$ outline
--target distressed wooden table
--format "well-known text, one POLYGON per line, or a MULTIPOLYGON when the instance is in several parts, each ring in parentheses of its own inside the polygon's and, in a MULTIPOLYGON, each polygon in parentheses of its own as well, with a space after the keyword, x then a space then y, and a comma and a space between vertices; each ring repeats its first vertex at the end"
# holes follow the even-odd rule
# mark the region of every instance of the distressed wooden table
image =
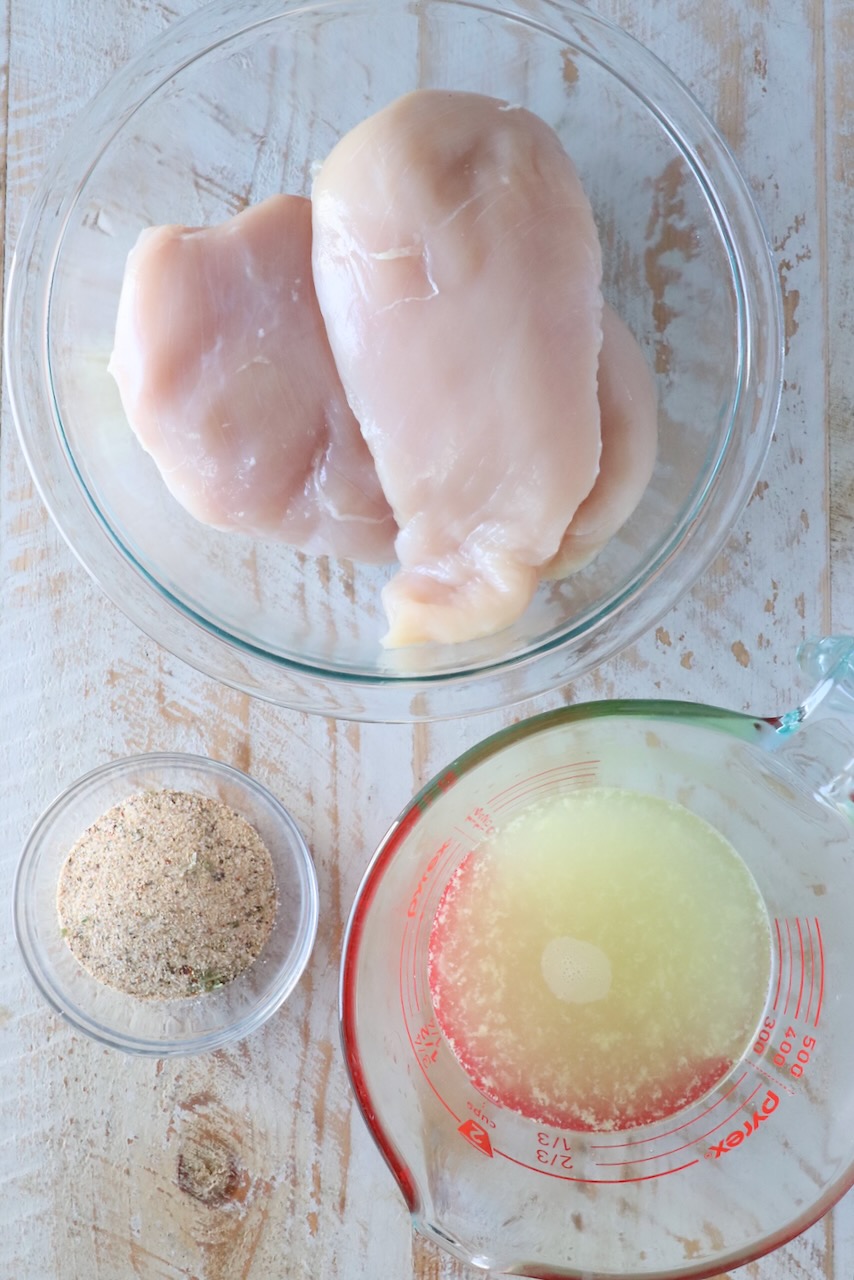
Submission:
MULTIPOLYGON (((463 1277, 466 1269, 411 1239, 405 1208, 350 1099, 335 1023, 337 967, 344 920, 368 856, 389 821, 420 784, 453 755, 511 718, 511 712, 427 728, 357 726, 275 709, 219 686, 186 667, 139 633, 102 597, 59 538, 33 489, 4 404, 0 485, 0 856, 7 907, 15 860, 28 827, 49 800, 79 773, 113 757, 156 748, 201 751, 250 770, 288 805, 308 836, 319 870, 323 920, 309 969, 284 1012, 237 1049, 194 1060, 128 1060, 77 1035, 46 1009, 24 973, 7 924, 0 934, 0 1280, 178 1280, 270 1280, 279 1277, 337 1280, 463 1277)), ((768 224, 785 304, 787 363, 782 411, 763 478, 723 553, 689 597, 636 646, 562 695, 577 698, 667 694, 771 713, 798 700, 792 652, 805 634, 854 628, 854 434, 849 427, 854 390, 851 331, 854 225, 854 11, 847 0, 715 0, 601 0, 599 8, 644 41, 690 85, 732 145, 768 224)), ((49 152, 76 112, 112 71, 166 24, 198 6, 193 0, 0 0, 1 111, 6 267, 29 199, 49 152)), ((850 1280, 854 1272, 854 1197, 775 1256, 745 1269, 756 1280, 850 1280)))

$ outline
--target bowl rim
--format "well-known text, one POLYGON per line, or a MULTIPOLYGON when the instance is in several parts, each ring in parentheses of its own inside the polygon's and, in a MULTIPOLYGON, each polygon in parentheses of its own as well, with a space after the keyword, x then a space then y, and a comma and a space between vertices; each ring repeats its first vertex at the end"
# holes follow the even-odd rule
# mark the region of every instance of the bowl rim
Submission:
MULTIPOLYGON (((737 367, 729 425, 700 478, 691 504, 665 540, 620 590, 511 655, 431 673, 363 672, 273 652, 223 628, 174 595, 139 564, 91 498, 67 446, 51 375, 49 328, 54 275, 68 225, 91 172, 133 114, 174 75, 239 34, 305 11, 301 0, 216 0, 167 28, 110 80, 76 120, 77 142, 66 139, 46 169, 27 214, 12 259, 7 287, 4 350, 12 412, 21 446, 38 491, 67 544, 103 591, 139 628, 193 667, 242 691, 287 707, 358 720, 414 721, 481 712, 529 698, 578 677, 638 639, 690 589, 721 549, 747 502, 766 457, 782 392, 783 327, 781 298, 769 241, 755 204, 729 148, 690 91, 657 56, 621 28, 572 0, 533 0, 508 8, 478 0, 427 0, 440 8, 454 6, 520 22, 578 50, 620 81, 653 114, 698 183, 729 260, 738 321, 737 367), (726 469, 734 440, 746 452, 737 475, 726 469), (40 404, 34 409, 27 376, 38 381, 40 404), (633 72, 629 79, 616 60, 623 59, 633 72), (114 110, 117 94, 125 108, 114 110)), ((308 7, 331 12, 353 8, 353 0, 319 0, 308 7)), ((359 0, 358 9, 381 9, 390 0, 359 0)), ((410 0, 393 0, 407 10, 410 0)))
MULTIPOLYGON (((12 926, 19 953, 36 988, 49 1006, 74 1028, 100 1044, 132 1054, 157 1057, 188 1056, 217 1049, 239 1041, 261 1027, 286 1001, 302 976, 315 946, 319 919, 319 892, 316 868, 306 841, 291 814, 269 789, 252 776, 220 760, 191 753, 163 751, 114 758, 77 777, 46 806, 34 822, 22 846, 16 866, 11 897, 12 926), (55 981, 49 965, 42 964, 42 947, 36 936, 29 913, 32 886, 39 869, 43 837, 56 815, 107 777, 166 769, 186 771, 188 789, 192 789, 192 777, 215 776, 260 799, 282 829, 293 866, 293 881, 286 886, 276 883, 280 899, 285 890, 300 892, 300 919, 285 961, 251 1009, 236 1020, 183 1039, 158 1038, 131 1034, 89 1016, 86 1010, 67 999, 61 985, 55 981)), ((167 1001, 153 1001, 145 1003, 169 1005, 177 1010, 204 995, 167 1001)), ((133 996, 116 990, 115 995, 125 1001, 135 1001, 133 996)))

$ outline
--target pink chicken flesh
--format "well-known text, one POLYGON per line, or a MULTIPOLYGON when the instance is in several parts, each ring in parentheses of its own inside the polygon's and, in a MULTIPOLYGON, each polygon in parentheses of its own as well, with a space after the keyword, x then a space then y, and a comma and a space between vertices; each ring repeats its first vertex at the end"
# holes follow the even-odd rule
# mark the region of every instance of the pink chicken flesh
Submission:
POLYGON ((118 313, 115 346, 110 364, 132 430, 153 458, 172 495, 197 519, 216 527, 281 540, 310 552, 371 561, 392 560, 396 525, 377 478, 373 461, 341 387, 316 299, 311 271, 311 205, 302 197, 276 196, 211 229, 160 226, 143 232, 128 259, 118 313))
POLYGON ((316 177, 313 192, 313 266, 318 299, 343 385, 375 460, 380 481, 401 529, 395 547, 402 567, 383 592, 390 647, 423 642, 458 642, 494 633, 517 619, 529 603, 544 566, 554 559, 576 511, 597 479, 600 446, 597 366, 601 337, 600 248, 592 211, 573 166, 555 133, 534 114, 479 95, 423 90, 398 100, 351 131, 332 151, 316 177))
POLYGON ((650 481, 655 464, 658 426, 658 405, 655 385, 645 358, 632 333, 613 309, 605 305, 602 318, 603 338, 599 361, 598 384, 602 442, 599 473, 592 490, 579 507, 569 526, 558 554, 547 568, 548 577, 561 577, 579 570, 589 563, 626 522, 639 503, 650 481))

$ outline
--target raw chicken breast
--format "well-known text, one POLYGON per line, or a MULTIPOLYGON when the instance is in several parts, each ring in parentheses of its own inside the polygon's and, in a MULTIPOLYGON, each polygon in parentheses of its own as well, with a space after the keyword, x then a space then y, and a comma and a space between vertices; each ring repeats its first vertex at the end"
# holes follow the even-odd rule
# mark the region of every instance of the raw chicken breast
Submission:
POLYGON ((457 642, 493 633, 518 619, 597 475, 600 440, 596 377, 601 334, 600 249, 591 209, 571 162, 553 131, 530 112, 485 97, 458 92, 420 91, 398 100, 345 135, 321 167, 313 188, 315 285, 342 383, 376 462, 379 478, 401 529, 395 545, 402 568, 384 590, 389 648, 428 641, 457 642))
POLYGON ((216 527, 281 540, 311 552, 378 561, 392 559, 396 526, 379 484, 373 462, 341 387, 315 295, 311 271, 311 202, 300 197, 276 196, 211 229, 165 226, 144 231, 129 256, 119 306, 114 352, 110 364, 131 426, 156 463, 171 493, 196 519, 216 527))
POLYGON ((656 457, 658 422, 658 405, 655 385, 643 353, 631 332, 614 310, 605 304, 602 317, 603 338, 599 361, 598 390, 601 420, 602 449, 599 474, 592 490, 572 519, 557 557, 548 567, 548 576, 561 577, 585 567, 620 529, 638 505, 652 476, 656 457))

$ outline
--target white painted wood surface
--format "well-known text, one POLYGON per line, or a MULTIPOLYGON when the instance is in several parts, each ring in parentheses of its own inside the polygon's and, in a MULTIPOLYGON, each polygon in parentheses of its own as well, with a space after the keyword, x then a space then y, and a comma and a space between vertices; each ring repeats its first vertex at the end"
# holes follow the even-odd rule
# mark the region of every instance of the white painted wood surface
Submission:
MULTIPOLYGON (((355 726, 278 710, 223 688, 184 666, 137 632, 99 593, 58 537, 32 487, 4 403, 0 486, 0 865, 8 918, 0 942, 0 1280, 271 1280, 275 1277, 339 1280, 462 1277, 466 1270, 411 1239, 404 1206, 349 1097, 336 1026, 337 965, 344 921, 366 861, 386 826, 417 787, 459 750, 520 713, 516 711, 427 728, 355 726), (309 970, 284 1012, 238 1049, 199 1059, 162 1062, 128 1060, 79 1037, 46 1009, 26 977, 11 936, 7 909, 15 860, 29 826, 51 797, 80 773, 110 758, 146 749, 200 750, 249 770, 288 804, 310 840, 320 875, 323 921, 309 970), (177 1174, 196 1154, 222 1169, 227 1194, 209 1196, 177 1174)), ((854 19, 848 0, 643 0, 600 0, 598 8, 640 37, 688 83, 729 140, 766 218, 784 293, 788 348, 783 405, 771 453, 753 500, 715 565, 686 600, 637 646, 572 688, 571 698, 665 694, 771 713, 798 700, 793 651, 804 634, 854 627, 854 471, 852 321, 854 19)), ((6 266, 29 198, 52 146, 82 105, 116 67, 169 22, 197 7, 198 0, 0 0, 1 111, 6 266)), ((743 1273, 759 1280, 850 1280, 854 1272, 854 1197, 806 1235, 743 1273)), ((537 710, 561 700, 559 693, 525 708, 537 710)))

